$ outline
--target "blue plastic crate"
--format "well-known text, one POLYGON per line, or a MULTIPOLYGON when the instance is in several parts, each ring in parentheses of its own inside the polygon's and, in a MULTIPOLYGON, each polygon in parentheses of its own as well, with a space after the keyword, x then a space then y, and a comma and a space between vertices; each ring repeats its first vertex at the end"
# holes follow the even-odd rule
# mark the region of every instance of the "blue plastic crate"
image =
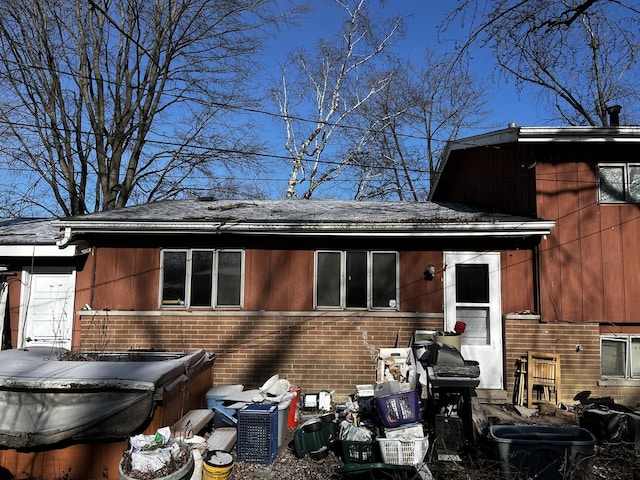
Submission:
POLYGON ((268 465, 274 461, 278 451, 278 409, 277 405, 246 405, 238 411, 237 434, 237 457, 238 461, 250 463, 256 463, 268 465))

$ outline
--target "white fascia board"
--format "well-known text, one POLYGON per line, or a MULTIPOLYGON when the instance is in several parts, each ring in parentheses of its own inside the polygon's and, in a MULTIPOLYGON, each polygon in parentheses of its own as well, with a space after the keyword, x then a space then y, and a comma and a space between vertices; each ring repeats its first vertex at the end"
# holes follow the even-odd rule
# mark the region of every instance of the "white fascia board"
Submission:
POLYGON ((194 223, 144 223, 143 228, 137 223, 119 223, 115 229, 106 225, 87 227, 72 228, 72 234, 86 233, 121 234, 167 234, 230 233, 254 235, 263 235, 346 236, 353 236, 365 233, 377 236, 413 236, 428 237, 481 235, 485 236, 524 235, 547 235, 555 223, 551 221, 478 222, 467 222, 461 221, 457 223, 400 223, 378 224, 329 223, 317 224, 291 223, 263 223, 231 222, 222 224, 194 223))
POLYGON ((80 254, 76 245, 71 245, 61 248, 56 245, 0 245, 0 257, 73 257, 80 254))
POLYGON ((640 143, 640 127, 628 126, 621 127, 520 127, 519 134, 517 140, 520 143, 565 143, 569 142, 582 143, 640 143))

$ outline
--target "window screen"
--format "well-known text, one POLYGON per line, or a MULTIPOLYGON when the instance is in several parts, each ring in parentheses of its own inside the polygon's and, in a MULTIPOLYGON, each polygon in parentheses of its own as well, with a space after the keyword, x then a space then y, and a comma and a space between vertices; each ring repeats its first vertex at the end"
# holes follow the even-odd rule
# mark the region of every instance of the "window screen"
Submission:
POLYGON ((191 300, 190 304, 193 306, 211 306, 212 302, 212 283, 213 261, 213 251, 193 251, 192 256, 191 294, 191 300))
POLYGON ((611 376, 625 376, 626 371, 625 367, 626 363, 626 341, 624 340, 603 339, 601 347, 601 363, 602 375, 611 376))
POLYGON ((317 257, 316 282, 316 301, 318 306, 338 307, 341 305, 340 292, 340 288, 341 256, 340 252, 318 252, 317 257))
POLYGON ((640 378, 640 338, 636 337, 631 339, 631 373, 632 377, 636 378, 640 378))
POLYGON ((188 307, 241 306, 242 286, 242 264, 243 252, 228 250, 163 250, 162 254, 161 305, 180 305, 188 307))
POLYGON ((456 307, 456 319, 465 323, 466 327, 464 333, 464 343, 470 345, 490 345, 489 308, 477 307, 479 308, 469 307, 456 307))
POLYGON ((629 175, 628 187, 629 197, 629 201, 635 203, 640 203, 640 165, 629 165, 628 169, 629 175))
POLYGON ((396 307, 396 253, 372 253, 373 269, 373 307, 381 308, 384 307, 396 307))
POLYGON ((599 201, 604 203, 621 202, 625 202, 624 183, 624 166, 600 166, 598 170, 599 192, 599 201))
POLYGON ((239 306, 241 301, 241 278, 242 254, 238 251, 219 251, 218 255, 217 299, 216 306, 239 306))
POLYGON ((397 252, 372 252, 355 250, 353 251, 320 251, 316 253, 316 306, 321 307, 352 308, 397 308, 397 268, 398 256, 397 252))
POLYGON ((177 305, 185 302, 186 295, 186 275, 187 255, 185 251, 179 252, 166 251, 163 255, 162 304, 170 304, 177 305))
POLYGON ((346 252, 346 306, 353 308, 367 308, 367 256, 366 252, 346 252))

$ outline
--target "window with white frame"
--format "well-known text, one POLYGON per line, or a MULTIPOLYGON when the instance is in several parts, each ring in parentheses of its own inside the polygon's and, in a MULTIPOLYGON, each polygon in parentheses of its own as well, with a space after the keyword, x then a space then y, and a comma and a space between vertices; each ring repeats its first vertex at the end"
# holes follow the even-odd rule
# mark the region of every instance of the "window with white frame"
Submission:
POLYGON ((164 249, 161 255, 161 305, 166 306, 205 307, 242 307, 242 286, 244 257, 242 250, 164 249))
POLYGON ((623 163, 617 164, 602 164, 598 165, 598 199, 599 203, 640 203, 640 164, 623 163))
POLYGON ((601 337, 601 373, 603 377, 634 378, 640 379, 640 336, 628 335, 607 335, 601 337))
POLYGON ((315 266, 315 303, 317 308, 366 308, 370 309, 387 308, 397 309, 398 305, 398 253, 383 251, 317 251, 315 266))

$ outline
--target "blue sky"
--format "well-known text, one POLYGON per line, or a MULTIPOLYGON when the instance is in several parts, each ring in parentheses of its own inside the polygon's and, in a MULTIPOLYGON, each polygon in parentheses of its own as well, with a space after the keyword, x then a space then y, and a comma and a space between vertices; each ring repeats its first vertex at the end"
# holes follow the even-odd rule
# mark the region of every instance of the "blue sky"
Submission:
MULTIPOLYGON (((262 61, 265 67, 258 74, 258 82, 265 90, 271 87, 277 87, 281 72, 281 66, 289 54, 302 48, 311 52, 320 38, 334 39, 344 17, 343 11, 334 0, 285 0, 282 5, 300 3, 312 4, 314 9, 295 26, 284 27, 265 44, 265 53, 262 61)), ((489 51, 476 48, 472 51, 471 71, 482 83, 490 98, 487 105, 490 112, 486 122, 462 133, 462 137, 481 134, 505 128, 512 122, 522 126, 534 126, 545 125, 546 112, 538 106, 538 98, 526 90, 520 95, 512 82, 496 78, 494 62, 489 51)), ((439 54, 453 51, 453 40, 464 41, 467 35, 462 30, 447 32, 447 39, 440 38, 437 29, 454 3, 450 0, 441 1, 427 0, 388 0, 380 13, 387 17, 401 16, 405 20, 406 35, 394 49, 415 65, 421 65, 427 48, 439 54)), ((260 184, 275 198, 282 198, 286 187, 286 182, 291 168, 283 145, 286 138, 284 122, 276 116, 277 106, 273 102, 268 108, 274 115, 267 118, 259 117, 259 129, 263 137, 270 145, 269 150, 276 164, 280 163, 275 172, 265 174, 260 184)), ((323 190, 327 188, 331 197, 338 194, 335 188, 340 182, 334 182, 316 192, 315 197, 323 196, 323 190)), ((367 0, 370 6, 380 8, 379 0, 367 0)))
MULTIPOLYGON (((424 0, 388 0, 381 12, 386 16, 400 15, 406 22, 406 36, 396 48, 415 63, 420 62, 427 47, 438 52, 452 51, 452 39, 465 40, 465 32, 461 30, 448 32, 447 39, 439 38, 437 28, 455 3, 449 0, 440 1, 424 0)), ((511 121, 527 127, 546 124, 545 119, 547 115, 543 108, 538 107, 538 98, 528 90, 518 93, 512 81, 494 78, 495 64, 488 49, 473 48, 472 70, 491 95, 489 107, 492 111, 486 126, 488 131, 506 127, 511 121)), ((341 10, 334 0, 318 0, 311 2, 314 6, 311 13, 302 20, 298 26, 284 28, 270 43, 266 57, 273 67, 273 71, 278 74, 277 64, 283 60, 288 52, 303 46, 312 47, 319 37, 330 37, 337 31, 341 17, 341 10)), ((376 2, 368 2, 373 6, 376 2)))

